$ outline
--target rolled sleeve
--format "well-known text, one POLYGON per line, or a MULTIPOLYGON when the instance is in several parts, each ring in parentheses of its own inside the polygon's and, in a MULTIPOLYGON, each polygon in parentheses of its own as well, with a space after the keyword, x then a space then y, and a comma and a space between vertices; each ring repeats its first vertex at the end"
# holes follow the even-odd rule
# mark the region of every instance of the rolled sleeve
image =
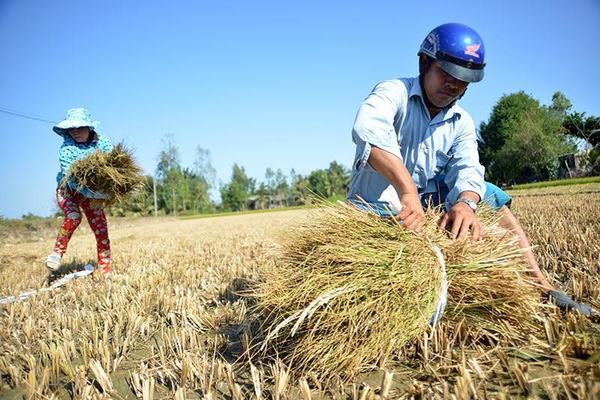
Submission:
POLYGON ((356 157, 355 166, 358 168, 363 167, 368 161, 371 151, 372 147, 370 143, 362 140, 355 141, 357 145, 356 152, 356 157))
POLYGON ((457 136, 450 151, 451 158, 446 169, 445 183, 450 189, 446 199, 447 205, 452 206, 456 201, 462 192, 469 191, 475 192, 479 195, 481 200, 483 200, 486 188, 484 178, 484 168, 479 162, 479 158, 475 130, 474 123, 469 117, 463 124, 461 131, 457 136))
POLYGON ((401 158, 397 135, 394 125, 394 121, 401 106, 406 104, 406 88, 401 84, 391 81, 384 81, 376 86, 371 93, 363 102, 358 111, 353 128, 353 140, 357 145, 357 162, 366 163, 370 154, 372 145, 384 150, 401 158))

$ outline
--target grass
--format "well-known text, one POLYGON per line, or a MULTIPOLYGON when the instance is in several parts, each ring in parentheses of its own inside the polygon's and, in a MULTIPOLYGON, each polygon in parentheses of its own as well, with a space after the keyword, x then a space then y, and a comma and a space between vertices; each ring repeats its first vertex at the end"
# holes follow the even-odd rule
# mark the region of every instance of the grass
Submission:
POLYGON ((206 218, 211 218, 231 216, 244 215, 261 214, 278 212, 305 209, 311 206, 292 206, 288 207, 277 208, 267 209, 254 210, 232 211, 227 211, 208 213, 188 215, 177 217, 181 220, 201 219, 206 218))
POLYGON ((524 190, 529 189, 551 187, 564 186, 593 183, 600 183, 600 176, 594 176, 592 177, 588 177, 568 179, 556 180, 551 181, 537 182, 525 184, 519 184, 511 186, 509 190, 524 190))
POLYGON ((47 218, 25 219, 0 219, 0 244, 17 243, 25 241, 36 241, 43 240, 52 234, 56 234, 55 230, 58 229, 59 223, 56 218, 52 217, 47 218))

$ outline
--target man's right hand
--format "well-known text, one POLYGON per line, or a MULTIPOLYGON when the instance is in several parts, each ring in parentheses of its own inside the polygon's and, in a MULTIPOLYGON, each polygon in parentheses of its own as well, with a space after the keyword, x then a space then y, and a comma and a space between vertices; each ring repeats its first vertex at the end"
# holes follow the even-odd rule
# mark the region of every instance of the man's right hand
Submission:
POLYGON ((398 216, 403 222, 406 228, 410 230, 419 231, 424 222, 424 213, 414 180, 398 156, 372 145, 371 152, 368 161, 372 168, 386 178, 393 186, 399 195, 400 201, 403 207, 398 216))
POLYGON ((423 226, 425 214, 421 203, 420 196, 416 193, 405 193, 400 196, 400 200, 403 208, 398 215, 407 229, 415 231, 420 231, 421 227, 423 226))

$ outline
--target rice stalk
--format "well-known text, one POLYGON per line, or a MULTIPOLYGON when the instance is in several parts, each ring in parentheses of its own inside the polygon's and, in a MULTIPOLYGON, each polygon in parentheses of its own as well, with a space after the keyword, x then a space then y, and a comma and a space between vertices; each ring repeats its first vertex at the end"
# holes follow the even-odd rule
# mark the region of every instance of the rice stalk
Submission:
POLYGON ((102 388, 104 392, 109 394, 114 392, 114 390, 111 379, 104 369, 99 361, 95 360, 91 360, 89 366, 97 381, 102 388))
POLYGON ((430 320, 439 299, 444 265, 449 285, 445 318, 446 330, 451 333, 453 323, 460 327, 463 319, 470 328, 467 334, 470 343, 485 341, 520 341, 537 329, 535 317, 538 313, 538 294, 535 285, 528 279, 526 264, 514 237, 498 226, 494 213, 484 211, 480 217, 489 233, 483 241, 452 240, 437 228, 439 210, 429 211, 423 232, 417 234, 406 230, 393 218, 381 218, 345 203, 323 206, 314 210, 308 221, 288 234, 274 254, 272 265, 265 269, 249 295, 257 302, 251 311, 259 325, 253 348, 254 354, 278 356, 298 373, 314 373, 325 379, 338 375, 350 377, 363 370, 373 369, 391 354, 427 332, 430 320))

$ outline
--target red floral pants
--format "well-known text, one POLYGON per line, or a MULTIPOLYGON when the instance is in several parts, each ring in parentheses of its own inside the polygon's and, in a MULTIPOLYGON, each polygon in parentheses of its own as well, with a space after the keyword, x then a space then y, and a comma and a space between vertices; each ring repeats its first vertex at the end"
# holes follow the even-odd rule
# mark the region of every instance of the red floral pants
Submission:
POLYGON ((108 229, 106 217, 104 211, 100 208, 95 206, 91 203, 91 199, 87 198, 80 194, 68 189, 58 188, 57 193, 58 204, 65 216, 65 217, 55 243, 53 251, 61 256, 66 252, 69 241, 82 220, 81 210, 82 209, 95 236, 97 244, 98 267, 106 270, 110 270, 111 257, 110 254, 110 243, 108 235, 108 229))

